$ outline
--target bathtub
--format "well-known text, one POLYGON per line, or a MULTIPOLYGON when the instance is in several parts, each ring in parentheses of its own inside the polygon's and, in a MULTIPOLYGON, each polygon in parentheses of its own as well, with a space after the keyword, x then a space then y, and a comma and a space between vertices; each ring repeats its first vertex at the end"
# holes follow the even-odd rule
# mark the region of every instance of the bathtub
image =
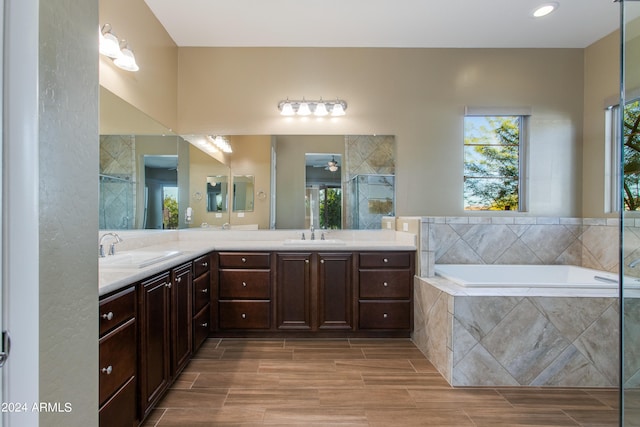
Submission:
MULTIPOLYGON (((435 271, 436 275, 451 281, 465 288, 501 287, 520 288, 569 288, 592 289, 618 289, 618 274, 587 268, 569 265, 506 265, 484 264, 435 264, 435 271)), ((631 288, 636 289, 640 288, 640 279, 625 276, 625 288, 631 288)))

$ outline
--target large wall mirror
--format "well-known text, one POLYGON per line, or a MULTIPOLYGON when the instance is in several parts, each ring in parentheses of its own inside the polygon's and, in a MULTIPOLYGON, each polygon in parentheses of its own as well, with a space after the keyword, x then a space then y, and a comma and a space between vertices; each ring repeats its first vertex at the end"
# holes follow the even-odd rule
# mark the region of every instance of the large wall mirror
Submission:
POLYGON ((229 167, 198 149, 188 142, 101 86, 100 91, 100 119, 99 226, 100 230, 147 229, 173 229, 206 224, 213 226, 229 223, 229 212, 220 204, 215 204, 222 209, 210 211, 208 199, 201 195, 207 194, 208 176, 229 177, 229 167), (187 219, 186 212, 190 206, 193 213, 191 218, 187 219))

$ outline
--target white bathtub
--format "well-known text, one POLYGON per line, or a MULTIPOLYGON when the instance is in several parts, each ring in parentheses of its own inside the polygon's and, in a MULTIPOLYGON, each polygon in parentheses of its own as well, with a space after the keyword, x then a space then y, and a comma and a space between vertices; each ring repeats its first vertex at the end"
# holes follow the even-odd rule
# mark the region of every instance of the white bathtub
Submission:
MULTIPOLYGON (((466 288, 496 287, 529 288, 570 288, 593 289, 618 289, 618 274, 576 266, 566 265, 512 265, 468 264, 435 264, 435 274, 466 288)), ((625 288, 631 288, 636 289, 640 287, 640 279, 625 277, 625 288)))

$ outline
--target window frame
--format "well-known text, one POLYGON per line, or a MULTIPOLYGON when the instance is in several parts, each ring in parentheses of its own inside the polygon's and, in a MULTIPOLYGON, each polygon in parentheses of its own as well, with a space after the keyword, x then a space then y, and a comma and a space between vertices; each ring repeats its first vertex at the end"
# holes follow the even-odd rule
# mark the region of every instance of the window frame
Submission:
POLYGON ((463 182, 462 200, 464 212, 488 212, 495 213, 504 212, 508 213, 513 212, 528 212, 528 169, 529 147, 529 130, 531 111, 530 107, 508 108, 466 107, 463 119, 463 182), (465 198, 464 193, 466 176, 465 171, 465 149, 468 145, 465 141, 467 135, 466 130, 466 126, 464 122, 467 117, 483 117, 487 118, 512 117, 519 118, 518 166, 518 204, 517 209, 504 210, 473 210, 465 208, 465 198))

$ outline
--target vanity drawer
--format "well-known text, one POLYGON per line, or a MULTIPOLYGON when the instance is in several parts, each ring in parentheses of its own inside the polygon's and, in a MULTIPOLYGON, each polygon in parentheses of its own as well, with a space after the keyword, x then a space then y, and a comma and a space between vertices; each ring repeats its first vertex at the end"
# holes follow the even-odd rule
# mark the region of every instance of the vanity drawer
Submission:
POLYGON ((411 270, 359 270, 359 278, 360 298, 379 299, 387 298, 402 299, 410 299, 412 290, 411 282, 412 278, 411 270))
POLYGON ((207 338, 209 334, 210 326, 210 306, 207 306, 197 314, 193 319, 193 353, 195 353, 207 338))
POLYGON ((270 253, 219 253, 219 268, 255 268, 270 269, 270 253))
POLYGON ((268 329, 270 326, 270 301, 219 301, 219 325, 221 329, 268 329))
POLYGON ((136 313, 136 296, 135 287, 132 286, 121 292, 119 292, 100 301, 99 306, 99 332, 100 336, 111 330, 121 324, 134 317, 136 313))
POLYGON ((200 276, 193 280, 193 313, 199 312, 205 305, 209 303, 211 299, 210 292, 210 277, 209 273, 204 275, 200 276))
POLYGON ((359 303, 359 325, 360 329, 411 329, 411 313, 410 315, 411 306, 410 302, 378 301, 367 301, 359 303))
POLYGON ((270 293, 271 289, 270 282, 270 270, 220 270, 219 297, 229 299, 240 299, 244 298, 251 299, 270 299, 270 293))
POLYGON ((99 427, 112 427, 133 426, 138 425, 136 413, 136 380, 133 376, 123 387, 100 408, 99 415, 99 427))
POLYGON ((101 405, 117 390, 128 380, 135 375, 136 369, 136 326, 135 319, 131 319, 99 340, 99 401, 101 405))
POLYGON ((211 262, 210 255, 207 254, 198 258, 193 261, 193 265, 194 277, 198 277, 210 271, 211 262))
POLYGON ((409 268, 411 265, 411 254, 407 252, 362 252, 359 257, 359 264, 360 268, 409 268))

